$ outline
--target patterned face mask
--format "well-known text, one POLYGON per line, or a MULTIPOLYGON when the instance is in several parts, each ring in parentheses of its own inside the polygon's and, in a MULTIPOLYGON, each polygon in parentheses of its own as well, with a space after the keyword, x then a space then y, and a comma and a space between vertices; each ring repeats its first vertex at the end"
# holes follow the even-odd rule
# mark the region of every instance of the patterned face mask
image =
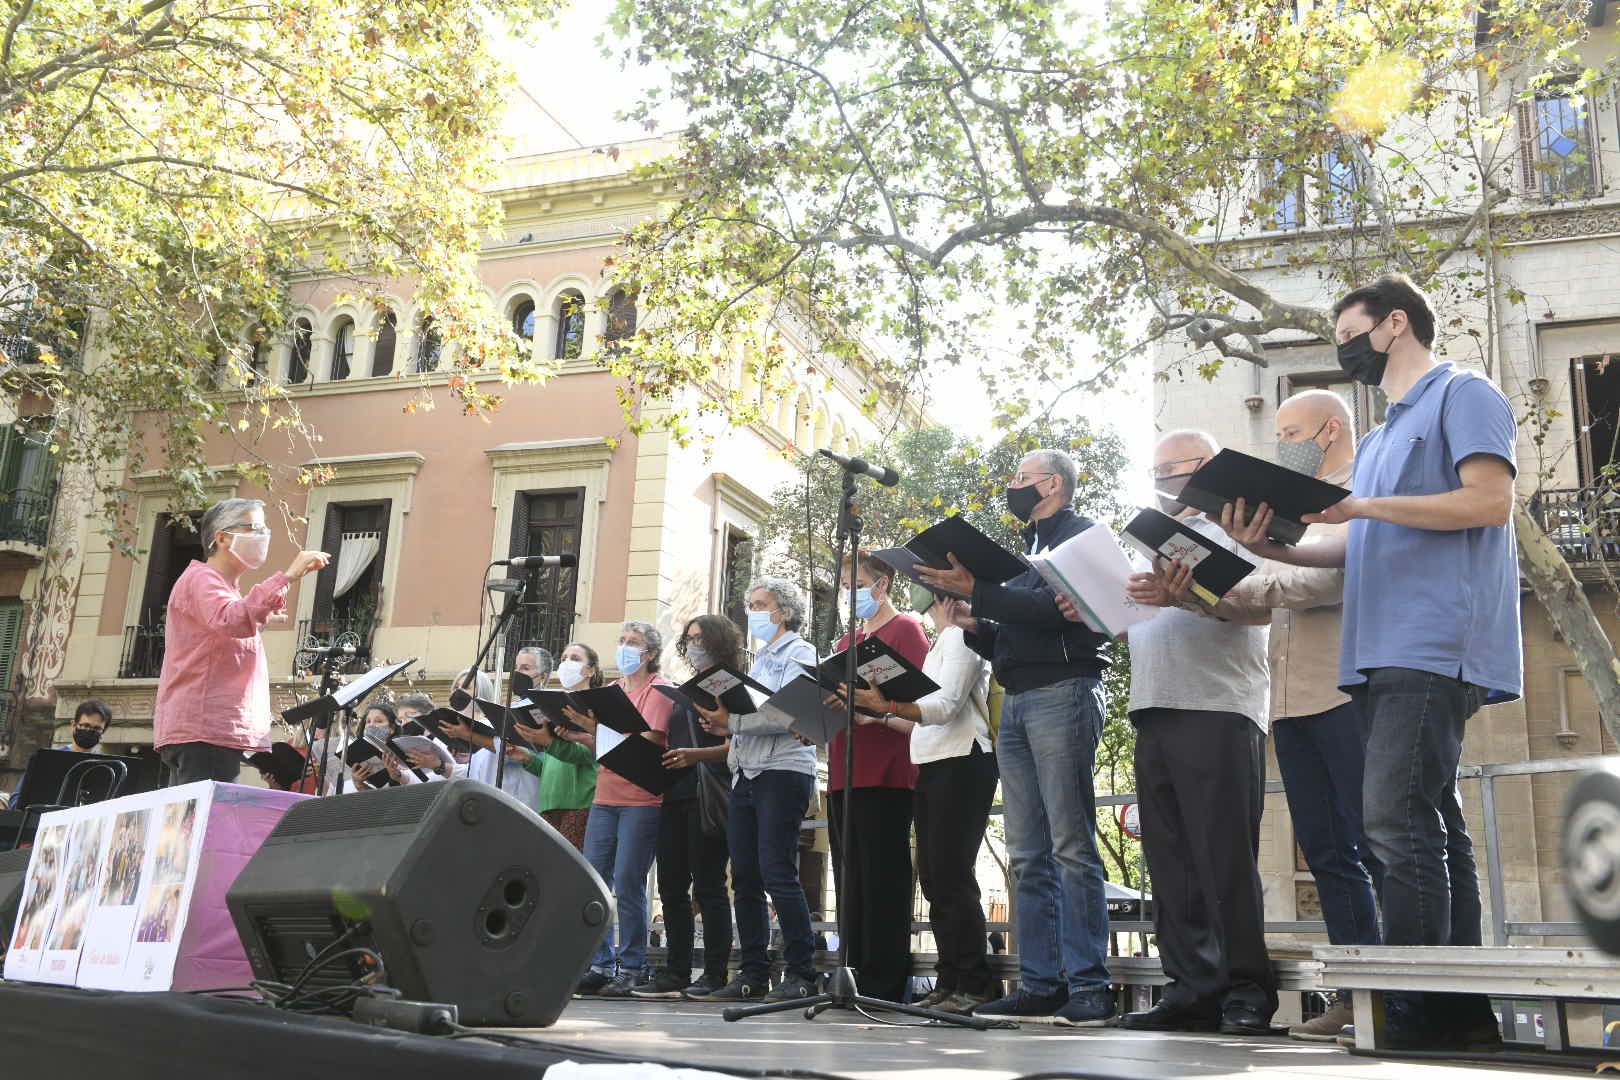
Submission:
POLYGON ((1319 476, 1328 450, 1317 444, 1316 440, 1325 428, 1327 421, 1324 421, 1316 433, 1306 439, 1295 441, 1281 439, 1277 440, 1276 459, 1278 464, 1292 471, 1313 477, 1319 476))

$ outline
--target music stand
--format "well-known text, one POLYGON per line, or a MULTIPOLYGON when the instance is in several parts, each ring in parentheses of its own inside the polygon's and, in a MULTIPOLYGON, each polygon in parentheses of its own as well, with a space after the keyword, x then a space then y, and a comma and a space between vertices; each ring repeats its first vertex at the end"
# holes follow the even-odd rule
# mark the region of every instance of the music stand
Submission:
MULTIPOLYGON (((850 935, 846 920, 849 909, 847 893, 851 882, 846 863, 851 851, 852 816, 848 795, 854 783, 855 704, 853 692, 846 692, 847 726, 844 751, 845 805, 841 825, 838 882, 838 918, 839 936, 838 965, 829 978, 827 991, 808 997, 750 1006, 736 1006, 723 1009, 722 1016, 727 1022, 804 1007, 804 1018, 809 1021, 830 1008, 848 1009, 884 1023, 892 1023, 867 1013, 866 1009, 878 1009, 918 1017, 934 1022, 979 1030, 1016 1028, 1017 1024, 1004 1019, 945 1012, 861 995, 848 958, 850 935)), ((849 544, 851 568, 848 595, 849 628, 845 680, 847 689, 858 685, 856 631, 859 621, 856 609, 862 521, 855 509, 856 473, 845 467, 837 539, 840 568, 846 540, 849 544)))
MULTIPOLYGON (((343 725, 343 745, 342 750, 346 752, 351 733, 354 704, 415 662, 416 658, 412 657, 400 662, 374 668, 341 687, 326 691, 316 698, 282 711, 282 719, 291 725, 299 725, 308 721, 317 727, 320 719, 341 711, 346 715, 346 721, 343 725)), ((323 744, 320 750, 321 762, 319 773, 323 774, 330 745, 323 744)), ((309 754, 317 753, 314 740, 309 738, 309 754)), ((340 770, 338 778, 338 790, 340 794, 344 775, 340 770)), ((317 782, 317 794, 322 791, 323 775, 317 782)), ((331 738, 329 722, 326 740, 331 738)), ((323 691, 327 680, 323 677, 323 691)))

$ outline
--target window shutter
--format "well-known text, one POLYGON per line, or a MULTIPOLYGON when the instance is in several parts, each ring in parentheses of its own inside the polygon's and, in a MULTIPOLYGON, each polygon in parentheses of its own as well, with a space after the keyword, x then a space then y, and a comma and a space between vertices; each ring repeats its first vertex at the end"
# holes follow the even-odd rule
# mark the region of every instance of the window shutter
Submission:
POLYGON ((1537 113, 1535 102, 1522 102, 1517 106, 1518 116, 1519 157, 1521 192, 1526 195, 1535 195, 1539 190, 1537 171, 1536 141, 1538 136, 1537 113))
POLYGON ((155 524, 148 557, 148 570, 139 617, 139 625, 152 628, 166 621, 166 607, 168 598, 164 590, 170 578, 170 567, 174 550, 173 535, 175 527, 170 514, 160 514, 155 524))
POLYGON ((23 618, 23 608, 20 600, 0 600, 0 692, 9 693, 12 689, 12 677, 15 666, 15 659, 20 643, 23 618))
POLYGON ((316 582, 316 593, 312 614, 312 625, 332 618, 333 599, 332 595, 335 585, 337 556, 343 530, 344 504, 334 503, 327 506, 321 549, 332 556, 327 566, 318 572, 316 582))

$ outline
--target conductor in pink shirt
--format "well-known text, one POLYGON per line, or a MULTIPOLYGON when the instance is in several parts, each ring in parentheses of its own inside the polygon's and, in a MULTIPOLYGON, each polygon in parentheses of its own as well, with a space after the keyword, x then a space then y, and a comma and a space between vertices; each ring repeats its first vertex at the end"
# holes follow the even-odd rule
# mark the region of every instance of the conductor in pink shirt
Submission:
POLYGON ((301 550, 285 571, 276 572, 243 595, 238 584, 243 573, 259 569, 267 560, 270 538, 260 499, 226 499, 204 513, 199 530, 206 561, 193 561, 180 576, 168 598, 164 657, 154 709, 154 743, 175 785, 202 780, 235 781, 244 753, 269 749, 272 718, 268 669, 259 632, 274 615, 283 617, 289 583, 328 564, 328 553, 301 550))

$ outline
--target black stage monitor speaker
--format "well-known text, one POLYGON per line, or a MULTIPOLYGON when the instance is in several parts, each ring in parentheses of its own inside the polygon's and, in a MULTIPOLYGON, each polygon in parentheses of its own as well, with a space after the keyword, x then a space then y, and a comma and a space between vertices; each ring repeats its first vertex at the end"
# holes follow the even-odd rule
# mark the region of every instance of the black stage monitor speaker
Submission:
POLYGON ((22 848, 0 853, 0 956, 7 951, 20 904, 31 848, 22 848))
MULTIPOLYGON (((452 780, 312 799, 293 805, 227 891, 227 904, 254 971, 261 978, 291 983, 319 951, 346 934, 343 948, 369 947, 382 957, 388 982, 408 999, 456 1004, 462 1023, 478 1026, 547 1026, 559 1016, 614 917, 610 893, 582 855, 535 813, 498 789, 471 780, 452 780)), ((311 972, 305 987, 344 986, 367 973, 360 957, 311 972)))

